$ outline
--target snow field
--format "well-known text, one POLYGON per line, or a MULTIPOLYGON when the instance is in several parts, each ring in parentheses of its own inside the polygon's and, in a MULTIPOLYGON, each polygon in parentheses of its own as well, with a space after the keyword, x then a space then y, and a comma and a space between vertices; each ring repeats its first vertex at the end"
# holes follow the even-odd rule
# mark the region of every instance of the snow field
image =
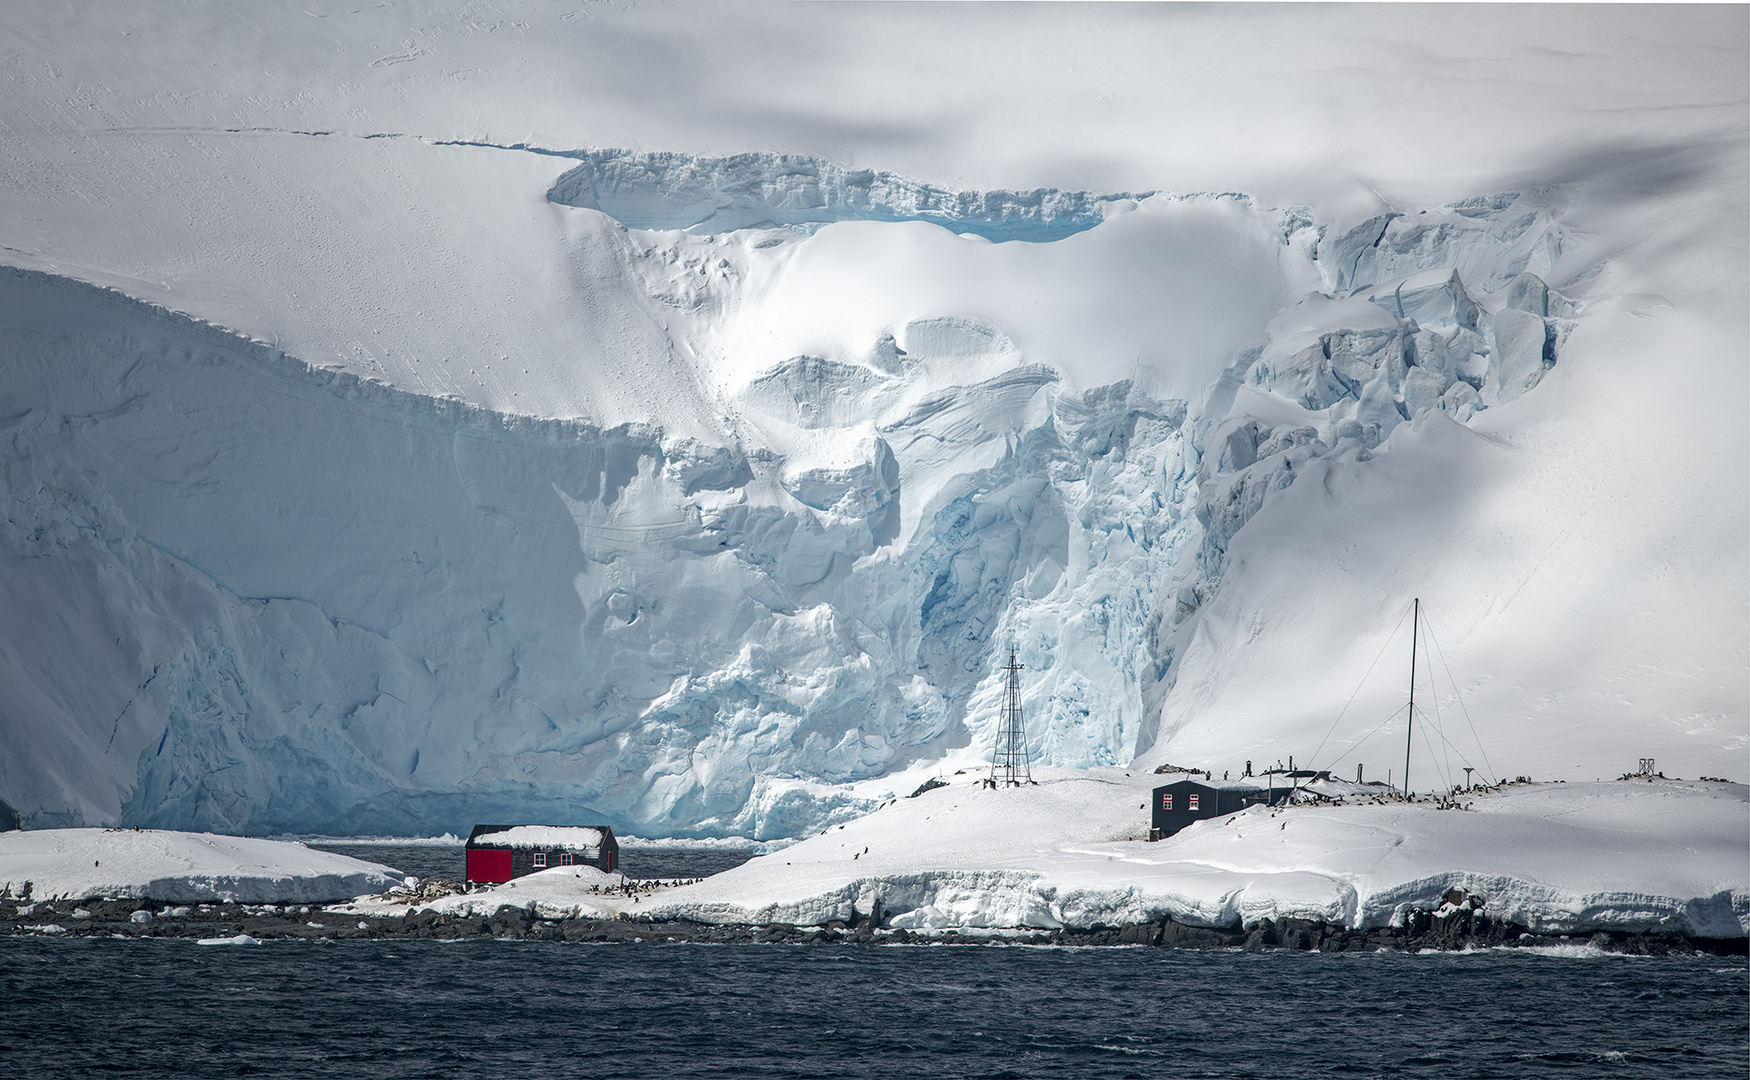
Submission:
POLYGON ((1743 828, 1750 791, 1742 785, 1662 780, 1518 785, 1463 797, 1461 810, 1395 801, 1253 809, 1196 825, 1155 844, 1145 840, 1149 792, 1167 777, 1105 770, 1044 770, 1038 786, 986 790, 970 775, 913 799, 899 798, 867 816, 698 882, 638 897, 600 895, 598 875, 550 870, 507 885, 437 900, 429 909, 487 915, 505 903, 548 916, 632 917, 725 923, 817 925, 881 911, 889 927, 924 931, 1075 927, 1145 922, 1163 915, 1191 925, 1234 926, 1293 916, 1361 929, 1401 924, 1410 910, 1435 911, 1453 888, 1481 899, 1488 916, 1542 933, 1659 930, 1714 937, 1742 937, 1750 927, 1750 841, 1743 828))
POLYGON ((19 897, 30 881, 32 899, 97 897, 151 899, 169 902, 322 903, 379 892, 402 883, 384 867, 345 856, 305 848, 301 843, 160 830, 54 829, 0 832, 0 885, 19 897))

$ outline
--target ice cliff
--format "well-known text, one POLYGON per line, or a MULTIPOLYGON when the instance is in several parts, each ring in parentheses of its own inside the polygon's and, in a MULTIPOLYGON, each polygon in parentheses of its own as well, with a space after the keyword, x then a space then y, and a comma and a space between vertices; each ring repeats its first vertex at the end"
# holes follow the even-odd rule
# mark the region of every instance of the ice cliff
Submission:
POLYGON ((805 234, 835 221, 924 221, 996 241, 1051 241, 1099 225, 1107 206, 1147 197, 1147 193, 1095 194, 1042 189, 1024 192, 956 190, 925 184, 882 170, 849 168, 811 156, 752 153, 717 159, 671 153, 606 149, 575 152, 584 163, 562 175, 547 196, 557 204, 601 210, 630 227, 644 229, 680 229, 699 234, 722 233, 744 228, 786 227, 805 234))
POLYGON ((1064 766, 1125 764, 1186 723, 1173 697, 1187 658, 1240 648, 1231 617, 1208 621, 1251 520, 1291 485, 1366 475, 1401 444, 1426 448, 1525 395, 1559 363, 1600 265, 1540 198, 1509 194, 1341 225, 1237 196, 1121 197, 1056 192, 965 194, 801 158, 593 153, 551 189, 578 247, 608 258, 656 322, 697 382, 672 389, 714 402, 716 434, 684 425, 541 419, 311 367, 277 348, 118 294, 43 273, 0 271, 0 742, 0 793, 31 825, 109 823, 233 831, 458 832, 476 820, 605 820, 641 834, 800 835, 866 811, 911 777, 977 762, 994 713, 993 655, 1017 645, 1037 760, 1064 766), (834 274, 900 275, 920 261, 971 260, 989 294, 944 295, 922 310, 900 283, 885 293, 836 288, 834 274), (1146 267, 1136 324, 1154 336, 1119 379, 1128 340, 1097 304, 1041 318, 1029 289, 1123 299, 1130 264, 1146 267), (863 305, 824 331, 820 289, 863 305))

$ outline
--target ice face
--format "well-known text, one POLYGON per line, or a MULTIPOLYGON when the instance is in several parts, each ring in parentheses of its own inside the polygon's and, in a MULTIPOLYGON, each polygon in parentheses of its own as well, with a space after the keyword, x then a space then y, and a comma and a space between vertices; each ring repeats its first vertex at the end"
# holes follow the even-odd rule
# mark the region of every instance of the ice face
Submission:
MULTIPOLYGON (((1179 477, 1184 406, 1120 388, 1052 400, 1056 377, 1036 367, 929 396, 850 450, 851 465, 794 469, 775 455, 663 440, 657 431, 511 418, 304 368, 268 350, 100 291, 32 274, 9 275, 8 342, 23 359, 7 379, 6 590, 20 644, 9 692, 56 723, 9 706, 10 740, 35 750, 8 763, 5 781, 37 819, 179 822, 226 830, 415 831, 434 822, 598 815, 651 832, 704 830, 790 836, 864 803, 820 785, 864 780, 965 743, 990 641, 1020 601, 1033 606, 1088 600, 1089 616, 1125 624, 1072 672, 1041 673, 1054 698, 1090 717, 1084 729, 1046 737, 1070 761, 1127 758, 1139 723, 1137 695, 1116 695, 1141 660, 1148 559, 1178 510, 1160 498, 1140 521, 1130 502, 1179 477), (954 469, 904 544, 895 521, 908 470, 954 469), (1139 562, 1141 583, 1111 562, 1082 582, 1064 582, 1065 568, 1091 547, 1139 562)), ((830 402, 841 387, 828 372, 804 398, 830 402)), ((1046 618, 1033 636, 1052 643, 1065 633, 1046 618)))
MULTIPOLYGON (((33 822, 114 822, 241 831, 458 833, 477 820, 602 820, 639 834, 801 835, 881 802, 895 774, 976 764, 988 743, 1000 689, 992 658, 1005 643, 1018 650, 1036 760, 1070 767, 1124 763, 1152 747, 1189 653, 1240 649, 1231 617, 1211 620, 1251 521, 1305 478, 1365 469, 1432 415, 1461 425, 1530 393, 1559 357, 1573 303, 1543 284, 1563 230, 1544 208, 1514 198, 1375 220, 1333 237, 1308 214, 1228 200, 1199 217, 1182 267, 1154 265, 1180 248, 1149 247, 1151 281, 1191 283, 1225 235, 1248 259, 1208 320, 1260 328, 1247 347, 1210 357, 1222 337, 1190 326, 1130 379, 1105 380, 1049 342, 1102 334, 1106 309, 1064 310, 1057 340, 1016 333, 1003 310, 916 312, 739 376, 710 368, 724 319, 757 303, 799 256, 761 236, 612 239, 628 280, 671 313, 676 355, 699 358, 699 386, 717 380, 722 429, 714 436, 516 416, 313 369, 272 349, 104 291, 26 272, 5 274, 7 378, 0 386, 7 677, 0 680, 0 735, 25 752, 0 761, 0 789, 33 822), (1170 393, 1192 372, 1226 368, 1199 397, 1170 393)), ((730 160, 608 154, 587 166, 591 199, 631 223, 720 229, 789 207, 801 225, 838 213, 898 230, 913 220, 1079 222, 1095 195, 961 197, 764 154, 730 160)), ((1138 209, 1052 247, 1073 261, 1158 241, 1146 217, 1181 210, 1138 209)), ((994 269, 1014 279, 1064 269, 1018 244, 994 269)), ((822 250, 887 256, 886 236, 862 232, 822 250)), ((576 174, 553 197, 583 204, 576 174)))
POLYGON ((752 153, 716 158, 670 153, 601 149, 578 153, 584 163, 564 174, 547 194, 550 202, 601 211, 632 228, 714 234, 749 228, 787 228, 806 233, 829 223, 843 221, 925 221, 995 241, 1050 242, 1099 225, 1108 206, 1147 197, 1147 193, 1096 194, 1047 190, 1025 192, 953 190, 918 182, 886 171, 848 169, 833 162, 807 156, 752 153))

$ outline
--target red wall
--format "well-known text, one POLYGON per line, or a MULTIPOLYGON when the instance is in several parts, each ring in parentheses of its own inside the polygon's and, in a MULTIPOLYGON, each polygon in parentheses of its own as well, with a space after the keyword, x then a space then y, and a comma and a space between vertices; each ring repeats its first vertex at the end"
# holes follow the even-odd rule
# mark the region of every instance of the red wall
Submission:
POLYGON ((471 849, 466 852, 466 875, 468 880, 474 882, 509 882, 512 877, 512 852, 508 850, 471 849))

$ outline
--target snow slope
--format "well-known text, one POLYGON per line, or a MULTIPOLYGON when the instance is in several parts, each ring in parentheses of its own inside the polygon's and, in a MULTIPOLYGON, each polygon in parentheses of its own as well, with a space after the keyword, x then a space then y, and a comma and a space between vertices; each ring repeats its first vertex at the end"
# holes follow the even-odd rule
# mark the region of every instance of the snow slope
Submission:
POLYGON ((439 900, 434 908, 486 914, 505 903, 556 913, 614 914, 702 921, 814 925, 881 908, 890 926, 919 929, 1087 926, 1144 922, 1164 914, 1193 925, 1235 926, 1288 917, 1316 919, 1356 929, 1400 924, 1409 910, 1435 911, 1451 888, 1480 897, 1489 916, 1551 933, 1596 929, 1673 930, 1700 936, 1741 937, 1750 926, 1750 841, 1744 828, 1747 793, 1742 785, 1639 781, 1523 785, 1467 797, 1462 811, 1398 802, 1252 809, 1200 823, 1155 844, 1142 839, 1141 810, 1159 776, 1107 770, 1050 770, 1037 787, 984 790, 967 777, 913 799, 900 799, 861 819, 691 885, 631 900, 599 895, 560 877, 439 900))
POLYGON ((170 902, 318 903, 382 892, 401 883, 387 868, 345 856, 308 849, 301 844, 243 837, 151 830, 51 829, 0 833, 0 884, 20 896, 29 882, 33 899, 99 897, 152 899, 170 902))
POLYGON ((1037 759, 1063 766, 1287 756, 1383 775, 1401 749, 1402 613, 1422 596, 1450 669, 1423 673, 1431 739, 1412 764, 1421 785, 1446 785, 1469 763, 1492 775, 1602 777, 1652 755, 1670 773, 1750 776, 1747 459, 1741 438, 1746 326, 1743 12, 1384 11, 1336 34, 1314 13, 922 10, 874 28, 858 8, 588 10, 251 11, 142 4, 92 20, 46 8, 9 9, 0 183, 0 693, 0 796, 33 824, 113 822, 250 831, 460 833, 477 820, 605 821, 643 835, 802 836, 982 756, 997 695, 990 659, 1004 640, 1019 646, 1037 759), (896 35, 912 74, 883 99, 795 91, 870 73, 864 45, 896 35), (968 40, 1018 49, 1043 26, 1077 75, 1004 61, 967 75, 968 40), (719 84, 653 87, 644 69, 723 72, 784 54, 725 107, 719 84), (1200 80, 1221 54, 1245 92, 1225 103, 1200 80), (1353 72, 1406 70, 1388 106, 1353 72), (1459 17, 1436 63, 1404 60, 1459 17))

